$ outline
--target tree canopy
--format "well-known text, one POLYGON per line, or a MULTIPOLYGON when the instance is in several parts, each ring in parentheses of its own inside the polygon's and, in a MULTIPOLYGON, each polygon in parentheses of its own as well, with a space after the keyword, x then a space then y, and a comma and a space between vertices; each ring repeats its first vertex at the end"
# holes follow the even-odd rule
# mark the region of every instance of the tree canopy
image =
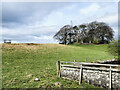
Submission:
POLYGON ((60 42, 58 43, 65 44, 70 44, 75 42, 80 43, 100 43, 105 44, 103 43, 108 43, 113 40, 114 32, 112 28, 108 25, 106 23, 102 22, 92 21, 94 22, 91 22, 87 24, 83 24, 76 26, 66 25, 61 28, 54 36, 54 38, 58 40, 60 42))

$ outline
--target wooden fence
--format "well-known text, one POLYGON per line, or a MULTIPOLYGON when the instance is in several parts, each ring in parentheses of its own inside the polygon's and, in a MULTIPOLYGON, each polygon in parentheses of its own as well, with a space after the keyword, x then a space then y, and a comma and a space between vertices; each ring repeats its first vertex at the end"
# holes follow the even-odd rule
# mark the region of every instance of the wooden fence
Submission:
POLYGON ((82 70, 85 69, 90 69, 97 70, 108 71, 109 73, 109 88, 112 88, 112 72, 120 72, 120 65, 105 64, 93 63, 78 62, 74 61, 74 62, 58 61, 57 62, 57 74, 60 78, 61 76, 61 68, 64 67, 68 67, 73 68, 71 67, 76 68, 80 70, 79 73, 80 71, 79 75, 80 73, 79 81, 79 85, 82 81, 82 70))

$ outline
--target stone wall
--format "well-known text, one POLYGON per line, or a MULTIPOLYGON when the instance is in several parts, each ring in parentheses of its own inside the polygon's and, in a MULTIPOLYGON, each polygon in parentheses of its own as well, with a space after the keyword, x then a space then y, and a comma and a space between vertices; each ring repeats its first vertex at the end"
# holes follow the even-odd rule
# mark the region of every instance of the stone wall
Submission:
MULTIPOLYGON (((108 88, 109 88, 109 82, 110 80, 109 71, 98 70, 88 69, 83 69, 82 72, 82 80, 90 84, 101 87, 108 88)), ((73 68, 67 67, 62 67, 60 71, 61 71, 61 77, 70 78, 68 79, 79 81, 80 71, 80 70, 81 69, 77 68, 73 67, 75 68, 71 67, 73 68)), ((120 72, 114 71, 112 71, 112 88, 120 88, 120 72)))

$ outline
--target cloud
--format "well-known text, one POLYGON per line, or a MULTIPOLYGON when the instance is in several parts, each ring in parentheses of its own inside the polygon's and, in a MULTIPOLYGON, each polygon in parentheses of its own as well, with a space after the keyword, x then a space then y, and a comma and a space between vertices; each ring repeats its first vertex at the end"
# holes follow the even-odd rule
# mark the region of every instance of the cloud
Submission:
POLYGON ((3 3, 2 13, 3 15, 2 22, 3 20, 3 39, 10 39, 14 42, 25 42, 44 43, 57 43, 53 38, 54 34, 63 26, 70 23, 71 19, 73 21, 73 25, 79 25, 83 23, 86 23, 97 20, 99 21, 103 21, 109 24, 116 30, 116 15, 118 15, 114 13, 116 8, 114 3, 105 3, 107 4, 102 3, 98 4, 100 3, 53 3, 55 2, 47 3, 42 2, 36 3, 31 2, 17 3, 10 2, 12 3, 3 3))
MULTIPOLYGON (((81 21, 85 22, 89 22, 94 21, 99 19, 100 20, 103 18, 102 22, 103 20, 106 21, 103 19, 106 19, 106 17, 111 16, 117 15, 118 13, 117 14, 118 10, 118 4, 116 3, 112 3, 108 2, 106 3, 94 3, 86 4, 85 9, 84 7, 79 10, 87 13, 85 14, 81 13, 83 12, 78 13, 82 16, 81 21), (91 9, 92 8, 94 9, 91 9)), ((108 23, 107 21, 108 25, 110 22, 108 23)))
MULTIPOLYGON (((43 43, 47 42, 49 43, 56 42, 53 38, 54 35, 59 28, 56 25, 54 21, 52 24, 52 19, 50 20, 47 19, 47 16, 61 7, 65 7, 63 6, 67 4, 65 3, 3 3, 2 13, 3 15, 2 21, 3 23, 2 29, 3 33, 2 32, 3 39, 10 39, 14 42, 36 42, 43 43)), ((60 12, 55 13, 59 16, 60 16, 63 14, 60 12)))
POLYGON ((48 36, 38 37, 35 36, 34 38, 36 42, 37 40, 37 43, 42 42, 40 43, 56 43, 58 42, 54 40, 52 36, 48 36), (45 41, 46 41, 47 42, 45 42, 45 41))
POLYGON ((117 15, 112 15, 106 16, 102 18, 99 18, 98 21, 105 22, 111 25, 112 26, 118 26, 118 15, 116 14, 117 15))
POLYGON ((56 10, 62 6, 63 8, 65 4, 66 6, 66 3, 41 3, 25 2, 22 3, 22 2, 17 3, 19 2, 15 2, 13 3, 3 3, 2 8, 2 14, 3 18, 2 16, 3 27, 13 27, 26 24, 27 25, 32 22, 40 21, 50 13, 55 10, 56 10))
POLYGON ((23 27, 19 28, 3 28, 2 30, 3 32, 2 33, 3 39, 11 39, 12 41, 23 42, 36 42, 43 43, 43 41, 46 42, 50 43, 55 42, 56 42, 53 38, 53 37, 56 32, 57 29, 58 31, 58 27, 56 26, 46 26, 48 27, 42 26, 37 26, 36 24, 36 27, 32 26, 23 27))
POLYGON ((100 6, 96 3, 91 4, 89 7, 87 7, 80 9, 80 13, 85 14, 89 14, 95 12, 100 9, 100 6))

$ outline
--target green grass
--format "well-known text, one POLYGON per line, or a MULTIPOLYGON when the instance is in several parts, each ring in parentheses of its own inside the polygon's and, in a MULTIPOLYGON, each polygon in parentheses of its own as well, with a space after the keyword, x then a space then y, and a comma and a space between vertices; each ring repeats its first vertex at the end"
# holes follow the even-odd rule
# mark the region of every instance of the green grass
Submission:
POLYGON ((56 61, 74 61, 75 58, 78 61, 85 61, 86 57, 87 58, 87 62, 91 62, 96 61, 95 58, 99 60, 104 58, 105 59, 111 59, 114 57, 110 55, 109 55, 107 51, 107 45, 80 45, 76 44, 72 45, 68 45, 50 44, 38 44, 33 45, 21 44, 3 44, 2 51, 2 82, 3 88, 49 88, 47 87, 58 88, 55 86, 55 82, 61 82, 63 86, 61 87, 66 88, 97 88, 97 87, 83 83, 80 85, 79 86, 78 82, 73 81, 60 78, 58 78, 56 71, 56 61), (36 77, 40 79, 40 81, 35 82, 34 79, 36 77))

